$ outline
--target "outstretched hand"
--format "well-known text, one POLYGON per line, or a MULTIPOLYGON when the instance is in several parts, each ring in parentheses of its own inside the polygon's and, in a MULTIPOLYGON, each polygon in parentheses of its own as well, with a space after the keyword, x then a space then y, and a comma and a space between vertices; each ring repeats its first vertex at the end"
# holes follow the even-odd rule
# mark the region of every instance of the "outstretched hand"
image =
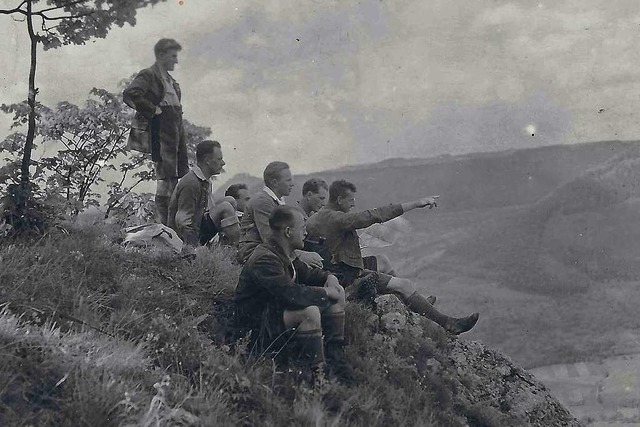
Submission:
POLYGON ((441 196, 432 196, 430 197, 424 198, 419 200, 418 203, 418 207, 422 208, 427 207, 430 209, 437 207, 437 199, 441 196))

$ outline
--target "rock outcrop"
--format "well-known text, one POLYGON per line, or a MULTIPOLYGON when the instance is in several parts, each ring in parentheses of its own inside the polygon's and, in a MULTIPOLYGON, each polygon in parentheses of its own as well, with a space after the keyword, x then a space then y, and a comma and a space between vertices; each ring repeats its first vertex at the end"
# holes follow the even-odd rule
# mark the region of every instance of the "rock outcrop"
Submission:
POLYGON ((515 364, 506 356, 479 343, 446 334, 442 328, 424 317, 408 311, 398 298, 392 295, 383 295, 376 298, 371 317, 366 321, 374 333, 373 339, 381 345, 395 347, 401 334, 407 332, 416 338, 432 340, 436 349, 423 364, 423 368, 433 373, 447 378, 448 382, 454 384, 453 398, 466 416, 470 425, 497 426, 520 426, 525 425, 545 427, 558 426, 580 426, 579 422, 549 392, 534 376, 515 364))

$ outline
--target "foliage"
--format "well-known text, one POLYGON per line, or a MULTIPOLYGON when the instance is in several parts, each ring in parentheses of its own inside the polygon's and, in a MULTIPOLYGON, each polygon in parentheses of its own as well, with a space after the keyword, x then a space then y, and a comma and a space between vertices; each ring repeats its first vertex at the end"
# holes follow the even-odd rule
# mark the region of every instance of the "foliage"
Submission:
MULTIPOLYGON (((17 130, 24 126, 28 122, 29 108, 27 101, 13 104, 4 104, 0 105, 0 109, 3 113, 13 115, 10 129, 15 131, 7 136, 0 144, 0 153, 4 153, 4 164, 0 169, 0 193, 6 194, 7 188, 10 184, 20 184, 20 167, 26 141, 26 135, 22 132, 17 130)), ((37 166, 32 176, 33 180, 31 190, 35 196, 45 196, 40 191, 40 186, 36 183, 42 181, 43 170, 37 163, 32 161, 31 164, 37 166)), ((41 120, 43 114, 50 114, 50 109, 42 104, 37 102, 36 107, 36 120, 41 120)), ((38 144, 34 141, 33 148, 37 148, 38 144)))
MULTIPOLYGON (((18 104, 26 110, 24 122, 27 126, 27 131, 22 148, 20 163, 20 180, 21 194, 28 196, 27 204, 13 200, 18 217, 24 218, 29 214, 28 209, 34 188, 30 183, 31 156, 37 131, 38 105, 36 98, 39 90, 36 86, 36 73, 38 44, 42 44, 45 50, 69 44, 83 44, 92 37, 104 38, 114 24, 121 27, 126 23, 133 26, 136 22, 135 17, 138 8, 157 3, 161 0, 49 0, 45 2, 40 0, 16 0, 12 9, 0 9, 0 14, 10 16, 15 20, 18 16, 25 24, 30 43, 30 61, 28 77, 28 91, 26 104, 18 104), (41 33, 37 32, 34 22, 40 23, 41 33)), ((14 167, 5 172, 16 172, 14 167)))
POLYGON ((14 9, 4 9, 0 11, 6 14, 26 15, 30 6, 32 17, 40 21, 42 33, 37 34, 37 41, 42 44, 45 50, 51 49, 70 44, 81 45, 91 38, 105 38, 113 25, 123 27, 126 23, 132 26, 136 25, 136 9, 155 4, 162 0, 132 0, 128 1, 114 0, 46 0, 14 0, 14 9), (42 4, 40 9, 32 9, 42 4))
MULTIPOLYGON (((138 194, 133 191, 140 183, 154 179, 153 165, 148 155, 129 150, 126 145, 129 126, 133 111, 124 104, 120 93, 115 94, 103 89, 93 88, 85 105, 81 107, 65 101, 60 103, 53 110, 38 104, 39 138, 41 143, 55 148, 55 153, 30 160, 36 167, 32 177, 32 189, 35 199, 54 201, 60 211, 75 215, 84 208, 99 204, 100 195, 95 188, 105 181, 104 173, 108 171, 119 171, 118 180, 109 183, 105 217, 112 215, 124 225, 135 225, 147 222, 154 216, 150 194, 138 194)), ((7 153, 5 164, 0 170, 0 190, 20 182, 20 165, 26 136, 18 131, 7 137, 0 145, 0 151, 7 153)), ((193 124, 185 119, 185 129, 189 153, 194 153, 196 144, 211 135, 211 129, 193 124)), ((13 114, 12 128, 19 128, 28 120, 29 106, 24 103, 1 106, 3 112, 13 114)))
POLYGON ((93 88, 90 93, 95 97, 88 100, 86 106, 81 108, 68 102, 62 102, 53 110, 43 115, 40 127, 40 133, 44 142, 60 146, 55 155, 42 157, 38 160, 39 167, 47 171, 46 184, 47 192, 62 195, 73 213, 77 213, 83 208, 90 205, 97 205, 99 196, 94 189, 96 184, 105 181, 101 174, 106 170, 116 170, 113 162, 118 156, 126 153, 126 142, 127 128, 131 115, 128 109, 123 108, 123 104, 119 96, 102 89, 93 88))

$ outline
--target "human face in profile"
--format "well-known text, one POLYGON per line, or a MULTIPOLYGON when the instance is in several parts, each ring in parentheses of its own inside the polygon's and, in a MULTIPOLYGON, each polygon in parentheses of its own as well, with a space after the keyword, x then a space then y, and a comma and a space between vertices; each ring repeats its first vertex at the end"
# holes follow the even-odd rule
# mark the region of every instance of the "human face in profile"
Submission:
POLYGON ((298 212, 294 212, 294 218, 295 216, 294 224, 288 228, 289 232, 289 240, 291 244, 292 249, 304 249, 304 240, 307 234, 306 229, 305 222, 302 214, 298 212))
POLYGON ((272 181, 273 185, 272 189, 277 196, 281 197, 290 195, 292 189, 294 185, 290 169, 287 168, 282 170, 278 179, 272 181))
POLYGON ((318 193, 314 193, 310 191, 307 193, 306 198, 308 202, 308 205, 312 212, 318 212, 321 208, 325 206, 328 195, 328 191, 323 187, 318 187, 318 193))
POLYGON ((238 190, 238 197, 236 200, 237 206, 237 210, 241 212, 244 212, 248 204, 251 197, 249 191, 246 189, 242 189, 238 190))
POLYGON ((338 197, 337 206, 340 211, 344 212, 348 212, 355 207, 355 193, 348 189, 343 196, 338 197))
POLYGON ((223 158, 222 150, 216 147, 213 152, 209 157, 208 162, 208 166, 212 175, 217 175, 223 172, 223 166, 226 164, 223 158))
POLYGON ((178 50, 172 49, 158 55, 157 62, 164 70, 169 71, 174 71, 175 66, 178 62, 178 50))

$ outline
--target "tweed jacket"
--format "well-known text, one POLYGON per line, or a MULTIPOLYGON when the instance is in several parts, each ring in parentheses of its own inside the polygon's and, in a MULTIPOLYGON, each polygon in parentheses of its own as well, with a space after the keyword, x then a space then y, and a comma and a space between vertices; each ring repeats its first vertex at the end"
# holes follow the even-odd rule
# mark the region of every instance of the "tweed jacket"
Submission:
POLYGON ((266 242, 270 235, 269 217, 273 211, 280 203, 276 200, 263 189, 252 196, 246 208, 240 223, 241 236, 239 243, 239 252, 238 256, 241 263, 245 263, 253 251, 259 244, 266 242))
MULTIPOLYGON (((141 70, 123 92, 123 99, 126 104, 136 110, 136 115, 134 120, 151 120, 155 114, 156 108, 164 98, 165 90, 162 71, 158 65, 156 64, 148 68, 141 70)), ((170 77, 177 95, 181 100, 181 93, 179 84, 174 79, 170 77)))
POLYGON ((204 214, 207 208, 211 189, 211 185, 209 181, 200 177, 193 169, 179 180, 173 192, 169 203, 168 214, 168 226, 175 230, 184 243, 194 246, 198 246, 201 226, 204 214))
POLYGON ((331 251, 331 264, 343 263, 355 268, 364 269, 357 230, 368 227, 373 224, 387 221, 403 214, 403 207, 399 204, 392 204, 387 206, 356 212, 342 212, 325 206, 307 220, 306 227, 308 234, 307 239, 314 240, 325 238, 325 246, 331 251))

